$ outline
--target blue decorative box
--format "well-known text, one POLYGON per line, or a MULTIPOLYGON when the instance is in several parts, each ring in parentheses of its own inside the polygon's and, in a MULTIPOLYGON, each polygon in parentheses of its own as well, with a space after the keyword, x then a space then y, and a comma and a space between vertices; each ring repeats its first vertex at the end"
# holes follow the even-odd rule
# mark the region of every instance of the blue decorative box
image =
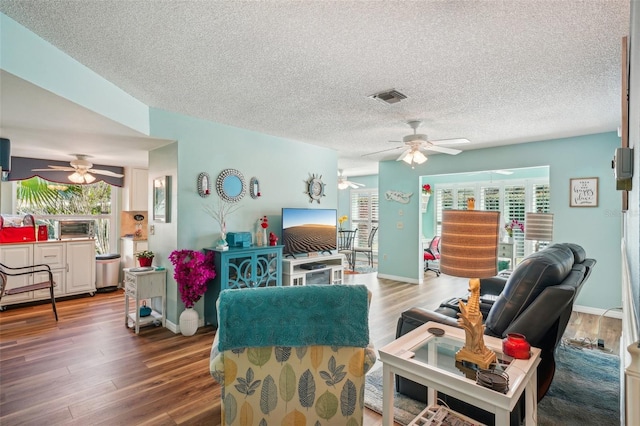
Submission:
POLYGON ((251 233, 247 232, 229 232, 227 235, 227 242, 230 247, 250 247, 252 240, 251 233))

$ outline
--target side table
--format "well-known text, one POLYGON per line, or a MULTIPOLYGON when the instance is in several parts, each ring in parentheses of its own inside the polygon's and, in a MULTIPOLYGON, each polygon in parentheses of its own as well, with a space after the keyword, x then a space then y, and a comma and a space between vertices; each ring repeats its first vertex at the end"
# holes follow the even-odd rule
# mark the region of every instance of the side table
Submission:
POLYGON ((485 345, 496 352, 500 369, 509 375, 509 390, 504 394, 476 384, 475 377, 471 379, 466 376, 468 368, 461 369, 455 362, 455 352, 464 345, 465 337, 464 330, 433 322, 428 322, 378 350, 383 366, 383 426, 393 426, 394 375, 398 374, 428 387, 427 401, 429 407, 436 405, 436 393, 439 391, 489 412, 494 413, 496 426, 508 426, 510 422, 510 415, 521 396, 525 391, 525 425, 536 425, 537 413, 537 367, 540 362, 540 349, 532 347, 530 358, 525 360, 515 359, 502 354, 502 339, 484 336, 485 345), (437 336, 429 332, 428 328, 438 328, 444 331, 444 335, 437 336))
POLYGON ((166 270, 142 270, 145 268, 124 268, 125 275, 124 279, 125 289, 125 326, 135 328, 135 333, 138 334, 141 325, 145 325, 150 323, 161 322, 163 328, 166 324, 166 270), (152 310, 150 316, 140 317, 140 302, 145 299, 150 299, 152 310), (131 312, 129 306, 129 297, 134 299, 135 312, 131 312))

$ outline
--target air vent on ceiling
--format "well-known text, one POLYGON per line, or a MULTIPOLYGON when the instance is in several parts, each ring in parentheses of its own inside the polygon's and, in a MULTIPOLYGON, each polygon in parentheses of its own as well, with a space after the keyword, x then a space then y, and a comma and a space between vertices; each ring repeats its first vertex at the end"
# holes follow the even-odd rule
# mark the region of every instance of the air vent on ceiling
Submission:
POLYGON ((387 104, 394 104, 399 102, 407 98, 407 96, 401 93, 394 89, 386 91, 377 93, 370 96, 372 98, 387 104))

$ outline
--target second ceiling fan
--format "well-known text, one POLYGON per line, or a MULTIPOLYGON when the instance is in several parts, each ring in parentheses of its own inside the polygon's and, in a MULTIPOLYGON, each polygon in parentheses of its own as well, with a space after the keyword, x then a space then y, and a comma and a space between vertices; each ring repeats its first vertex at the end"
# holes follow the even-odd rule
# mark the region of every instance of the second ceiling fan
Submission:
MULTIPOLYGON (((413 166, 413 164, 421 164, 428 160, 422 152, 423 150, 427 151, 431 151, 454 155, 463 151, 446 147, 441 145, 457 145, 471 143, 468 139, 462 138, 433 140, 429 140, 427 134, 418 134, 417 129, 423 122, 415 120, 406 122, 413 130, 413 134, 404 136, 402 141, 403 145, 364 155, 371 155, 403 148, 405 149, 395 161, 404 161, 413 166)), ((390 141, 394 143, 399 143, 399 141, 390 141)))
POLYGON ((49 165, 47 169, 32 169, 32 171, 65 171, 74 172, 68 176, 69 180, 74 183, 81 184, 86 183, 88 184, 93 182, 97 179, 92 174, 96 174, 120 178, 125 176, 108 170, 93 169, 93 164, 86 160, 87 155, 79 154, 74 154, 77 159, 70 161, 70 166, 63 166, 49 165))

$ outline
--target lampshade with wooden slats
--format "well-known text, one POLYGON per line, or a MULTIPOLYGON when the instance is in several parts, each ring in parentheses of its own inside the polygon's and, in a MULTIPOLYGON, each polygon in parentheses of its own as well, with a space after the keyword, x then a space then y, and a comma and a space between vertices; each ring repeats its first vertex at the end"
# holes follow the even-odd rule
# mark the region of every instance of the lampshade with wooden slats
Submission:
POLYGON ((443 210, 442 215, 441 249, 440 268, 442 273, 453 276, 471 278, 483 278, 497 275, 497 263, 498 237, 500 226, 500 212, 494 211, 462 210, 443 210))
POLYGON ((553 213, 525 213, 525 231, 524 240, 530 240, 543 241, 548 242, 552 241, 553 235, 553 213))

